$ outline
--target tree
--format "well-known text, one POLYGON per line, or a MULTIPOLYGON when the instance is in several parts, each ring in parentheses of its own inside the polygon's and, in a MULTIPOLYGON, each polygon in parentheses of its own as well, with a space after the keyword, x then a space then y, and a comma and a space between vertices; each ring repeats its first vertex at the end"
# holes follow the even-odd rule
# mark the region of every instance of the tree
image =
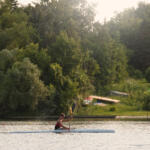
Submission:
POLYGON ((150 67, 148 67, 145 74, 145 77, 148 82, 150 82, 150 67))
POLYGON ((49 47, 60 33, 60 32, 64 31, 67 33, 68 37, 72 37, 76 40, 80 39, 80 37, 84 38, 86 33, 90 32, 92 29, 92 25, 94 20, 94 16, 93 9, 88 7, 85 2, 84 0, 51 0, 53 1, 47 0, 42 0, 40 4, 39 3, 34 6, 36 7, 33 7, 29 6, 29 7, 25 9, 26 13, 30 16, 30 21, 36 30, 39 35, 40 39, 39 44, 40 42, 40 47, 47 48, 49 47))
POLYGON ((97 23, 94 26, 93 31, 90 35, 89 33, 89 39, 84 44, 88 49, 92 50, 93 54, 92 52, 93 57, 96 61, 100 67, 100 71, 96 73, 95 80, 95 86, 97 90, 98 94, 100 92, 101 94, 104 90, 105 92, 105 86, 109 86, 109 88, 112 83, 118 82, 122 80, 127 76, 127 72, 126 70, 127 64, 126 51, 127 51, 125 46, 120 43, 116 40, 112 39, 110 32, 108 27, 104 25, 99 25, 101 24, 97 23))
POLYGON ((43 83, 39 78, 40 76, 40 72, 37 67, 37 66, 31 63, 29 59, 25 58, 22 62, 16 62, 12 67, 7 73, 5 77, 5 79, 3 83, 3 89, 1 92, 3 93, 1 99, 1 104, 4 112, 26 112, 35 110, 35 109, 37 105, 40 100, 44 100, 45 98, 48 94, 48 90, 43 83))
POLYGON ((7 70, 11 68, 13 64, 16 60, 15 56, 16 58, 16 54, 17 50, 14 50, 10 51, 6 49, 5 49, 1 51, 0 52, 0 71, 4 73, 7 73, 7 70))
POLYGON ((15 0, 7 0, 3 2, 2 3, 0 9, 0 42, 0 50, 5 49, 11 49, 24 47, 35 39, 35 31, 32 26, 28 23, 28 17, 23 11, 23 9, 19 9, 16 5, 17 8, 15 10, 15 4, 17 5, 15 0), (12 10, 13 8, 13 12, 12 10))
POLYGON ((57 63, 61 66, 63 70, 63 74, 69 74, 72 70, 77 69, 78 65, 79 66, 81 59, 81 51, 79 43, 72 38, 69 38, 67 34, 65 32, 61 32, 60 35, 57 36, 56 41, 57 42, 53 43, 51 49, 49 51, 49 55, 51 56, 52 60, 52 62, 57 63))
POLYGON ((133 66, 134 68, 143 71, 141 72, 145 72, 145 71, 150 65, 149 59, 150 53, 149 49, 150 49, 149 43, 150 41, 150 18, 149 20, 150 14, 150 4, 142 2, 141 4, 140 2, 137 9, 129 9, 119 14, 107 24, 110 28, 111 34, 113 36, 117 33, 119 33, 120 38, 120 42, 124 44, 128 49, 128 53, 129 65, 133 66))
POLYGON ((63 76, 62 68, 59 64, 55 63, 50 65, 51 81, 52 84, 56 90, 55 96, 54 100, 55 99, 54 103, 56 107, 55 113, 59 114, 59 113, 63 112, 67 113, 68 111, 69 106, 73 103, 73 100, 77 97, 78 93, 78 88, 77 90, 78 83, 72 80, 71 79, 69 76, 63 76))
POLYGON ((27 47, 18 50, 17 58, 18 60, 22 60, 27 57, 28 57, 33 64, 37 65, 41 72, 41 77, 40 77, 43 82, 48 86, 50 83, 50 77, 49 66, 51 62, 51 58, 48 54, 48 50, 46 49, 40 49, 38 44, 31 43, 28 45, 25 46, 27 47))
POLYGON ((6 11, 6 10, 11 12, 15 11, 19 9, 18 5, 18 1, 16 0, 3 0, 5 1, 0 1, 0 5, 1 7, 0 14, 2 11, 6 11))

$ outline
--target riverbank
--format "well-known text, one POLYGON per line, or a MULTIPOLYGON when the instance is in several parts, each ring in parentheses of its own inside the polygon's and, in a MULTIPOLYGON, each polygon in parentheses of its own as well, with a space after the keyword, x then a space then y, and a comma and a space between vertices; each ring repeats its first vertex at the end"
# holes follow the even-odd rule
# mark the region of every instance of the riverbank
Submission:
MULTIPOLYGON (((90 105, 79 109, 74 111, 73 114, 73 120, 86 120, 116 120, 114 121, 122 120, 141 121, 145 121, 150 120, 150 111, 142 111, 137 110, 132 106, 127 106, 122 104, 119 104, 115 105, 109 105, 105 107, 96 106, 90 105)), ((19 114, 13 114, 1 117, 0 116, 0 120, 5 121, 30 121, 28 120, 35 121, 33 120, 37 121, 54 120, 54 121, 58 119, 59 116, 55 115, 56 116, 42 114, 38 114, 34 113, 36 114, 23 114, 17 115, 19 114)))
MULTIPOLYGON (((150 121, 150 115, 142 116, 122 116, 108 115, 110 116, 102 115, 94 115, 96 116, 92 115, 93 116, 89 115, 75 115, 71 121, 91 121, 89 120, 98 121, 102 120, 109 121, 150 121)), ((10 117, 1 118, 0 121, 56 121, 58 118, 58 116, 8 116, 10 117)), ((68 115, 67 117, 69 117, 68 115)))
POLYGON ((97 116, 101 115, 106 116, 113 116, 111 115, 116 116, 148 116, 146 115, 150 116, 150 111, 139 110, 135 107, 134 106, 130 106, 122 104, 118 104, 114 105, 110 105, 103 107, 90 105, 85 107, 83 107, 80 109, 79 110, 76 114, 77 115, 82 115, 80 116, 84 115, 97 116))

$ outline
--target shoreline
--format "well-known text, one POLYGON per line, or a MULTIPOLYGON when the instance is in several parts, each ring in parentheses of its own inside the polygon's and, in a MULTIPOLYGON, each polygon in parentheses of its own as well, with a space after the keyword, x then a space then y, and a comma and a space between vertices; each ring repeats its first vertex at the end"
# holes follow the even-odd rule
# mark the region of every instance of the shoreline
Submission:
MULTIPOLYGON (((97 115, 93 116, 85 115, 76 115, 78 116, 73 116, 73 121, 91 121, 89 120, 98 121, 150 121, 150 116, 146 115, 148 116, 118 116, 112 115, 106 116, 102 115, 104 116, 97 115)), ((58 116, 8 116, 10 117, 6 117, 0 118, 0 121, 54 121, 58 119, 58 116)), ((68 115, 67 117, 69 117, 68 115)))

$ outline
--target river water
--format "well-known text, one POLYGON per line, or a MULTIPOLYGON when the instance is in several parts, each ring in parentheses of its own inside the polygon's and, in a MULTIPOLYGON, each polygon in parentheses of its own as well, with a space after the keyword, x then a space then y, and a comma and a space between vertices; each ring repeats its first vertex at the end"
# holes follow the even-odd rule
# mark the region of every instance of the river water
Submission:
MULTIPOLYGON (((137 121, 135 122, 129 121, 75 121, 71 123, 71 128, 84 129, 111 129, 115 130, 115 133, 64 133, 60 134, 52 133, 44 133, 14 134, 4 134, 0 133, 0 150, 150 150, 150 122, 143 122, 137 121)), ((47 130, 53 130, 55 122, 41 122, 39 121, 33 122, 27 121, 29 122, 8 122, 0 121, 0 132, 24 131, 47 130)))

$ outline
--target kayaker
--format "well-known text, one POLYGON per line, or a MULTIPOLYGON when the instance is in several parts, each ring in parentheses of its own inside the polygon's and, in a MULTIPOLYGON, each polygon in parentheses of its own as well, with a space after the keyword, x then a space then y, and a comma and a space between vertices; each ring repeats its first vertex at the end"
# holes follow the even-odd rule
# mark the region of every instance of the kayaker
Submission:
POLYGON ((60 115, 58 120, 57 121, 56 125, 55 126, 55 130, 60 129, 70 130, 71 129, 63 125, 63 122, 66 122, 70 120, 72 118, 68 119, 65 119, 65 114, 64 113, 60 113, 62 114, 60 115))

